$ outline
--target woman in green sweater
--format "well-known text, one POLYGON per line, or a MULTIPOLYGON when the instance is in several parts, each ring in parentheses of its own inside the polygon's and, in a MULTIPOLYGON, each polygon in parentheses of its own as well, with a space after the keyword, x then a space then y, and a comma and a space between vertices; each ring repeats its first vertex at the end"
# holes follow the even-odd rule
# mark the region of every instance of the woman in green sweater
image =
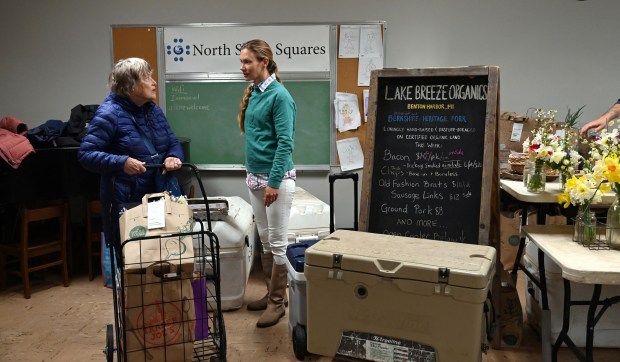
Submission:
POLYGON ((250 199, 263 249, 261 259, 268 291, 264 297, 247 305, 248 310, 265 310, 257 322, 258 328, 274 326, 285 314, 287 276, 286 259, 286 252, 289 217, 295 189, 296 172, 292 161, 296 116, 296 105, 286 88, 281 84, 277 66, 273 59, 273 52, 268 44, 261 40, 251 40, 242 45, 240 54, 241 70, 246 81, 253 81, 245 91, 240 107, 238 118, 239 127, 245 134, 245 165, 247 172, 246 183, 249 189, 250 199))

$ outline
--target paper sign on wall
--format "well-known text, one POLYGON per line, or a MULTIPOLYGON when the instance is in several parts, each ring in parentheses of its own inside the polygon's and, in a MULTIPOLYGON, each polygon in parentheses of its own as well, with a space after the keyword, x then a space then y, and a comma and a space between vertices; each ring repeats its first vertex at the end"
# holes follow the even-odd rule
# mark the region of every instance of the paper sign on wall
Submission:
POLYGON ((352 93, 336 92, 336 96, 334 102, 336 114, 336 126, 340 133, 341 132, 358 128, 361 124, 361 118, 359 108, 357 95, 352 93))
POLYGON ((342 171, 346 171, 358 169, 363 168, 364 158, 359 138, 355 137, 351 138, 344 139, 336 141, 337 147, 338 155, 340 162, 340 166, 342 171))
POLYGON ((291 25, 289 26, 221 26, 199 27, 164 27, 164 56, 166 73, 239 73, 239 58, 241 45, 252 39, 263 39, 271 46, 274 57, 280 71, 289 72, 330 72, 330 25, 291 25))

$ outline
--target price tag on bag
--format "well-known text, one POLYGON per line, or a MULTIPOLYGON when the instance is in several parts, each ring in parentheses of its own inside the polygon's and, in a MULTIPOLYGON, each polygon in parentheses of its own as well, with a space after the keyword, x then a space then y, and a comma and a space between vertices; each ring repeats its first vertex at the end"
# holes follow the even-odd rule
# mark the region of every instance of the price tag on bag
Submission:
POLYGON ((515 122, 516 123, 513 123, 512 131, 510 140, 515 142, 519 142, 521 139, 522 132, 523 128, 523 123, 519 123, 515 122))
POLYGON ((165 199, 161 197, 158 201, 148 202, 148 206, 147 210, 148 214, 148 222, 147 227, 150 231, 150 229, 161 228, 165 227, 165 199))

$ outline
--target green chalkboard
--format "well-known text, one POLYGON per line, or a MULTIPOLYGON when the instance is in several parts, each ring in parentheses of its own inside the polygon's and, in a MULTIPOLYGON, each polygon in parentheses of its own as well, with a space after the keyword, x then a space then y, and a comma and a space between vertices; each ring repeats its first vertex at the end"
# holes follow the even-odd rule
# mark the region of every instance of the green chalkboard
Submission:
MULTIPOLYGON (((238 127, 236 119, 241 98, 248 83, 239 81, 212 81, 194 82, 168 81, 166 85, 166 115, 171 126, 177 136, 191 138, 189 161, 198 165, 207 165, 215 167, 238 167, 244 164, 244 137, 238 127)), ((293 160, 296 166, 316 166, 329 165, 330 159, 330 82, 326 80, 315 81, 285 81, 284 84, 297 104, 297 119, 293 160)))

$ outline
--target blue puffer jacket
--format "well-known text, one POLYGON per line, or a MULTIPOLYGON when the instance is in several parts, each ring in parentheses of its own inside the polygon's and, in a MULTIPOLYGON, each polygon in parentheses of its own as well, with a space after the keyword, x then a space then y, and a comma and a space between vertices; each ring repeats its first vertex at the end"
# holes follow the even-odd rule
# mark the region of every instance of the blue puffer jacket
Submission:
POLYGON ((129 175, 123 172, 123 166, 128 157, 149 163, 153 163, 152 157, 135 126, 132 117, 143 130, 163 159, 169 156, 173 156, 183 160, 183 155, 181 145, 171 129, 161 108, 151 102, 139 107, 129 99, 117 95, 111 92, 97 110, 82 141, 77 159, 82 166, 90 171, 100 173, 101 177, 100 195, 102 204, 102 221, 107 240, 116 240, 118 224, 118 204, 139 202, 145 194, 155 192, 155 172, 161 172, 161 169, 147 170, 147 172, 139 175, 129 175), (111 181, 115 176, 115 183, 113 187, 111 181))

